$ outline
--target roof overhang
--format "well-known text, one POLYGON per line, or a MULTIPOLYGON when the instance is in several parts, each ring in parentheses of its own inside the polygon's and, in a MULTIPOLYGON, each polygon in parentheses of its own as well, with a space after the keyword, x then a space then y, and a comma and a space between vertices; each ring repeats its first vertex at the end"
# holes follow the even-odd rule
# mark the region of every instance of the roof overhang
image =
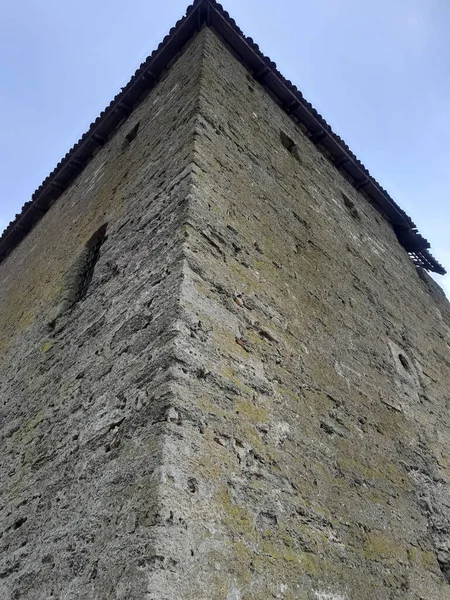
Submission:
POLYGON ((0 263, 15 248, 77 176, 146 94, 157 84, 162 73, 190 39, 206 25, 214 29, 257 80, 270 92, 272 96, 328 158, 358 190, 362 190, 369 201, 392 225, 400 242, 418 266, 443 275, 446 271, 428 250, 430 245, 420 234, 409 216, 398 206, 341 139, 291 82, 285 79, 271 60, 263 55, 252 39, 246 37, 226 11, 214 0, 195 0, 182 18, 134 74, 130 81, 91 125, 89 129, 66 155, 36 191, 0 238, 0 263))

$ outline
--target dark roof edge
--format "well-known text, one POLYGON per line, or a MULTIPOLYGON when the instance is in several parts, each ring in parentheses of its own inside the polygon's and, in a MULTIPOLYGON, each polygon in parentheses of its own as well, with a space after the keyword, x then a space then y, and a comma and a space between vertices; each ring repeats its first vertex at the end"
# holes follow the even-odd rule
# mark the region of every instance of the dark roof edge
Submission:
POLYGON ((293 84, 282 76, 273 62, 262 53, 252 39, 246 37, 222 6, 214 0, 195 0, 182 19, 178 21, 155 51, 146 60, 135 73, 130 81, 91 125, 89 129, 65 156, 32 196, 32 200, 25 204, 22 210, 5 230, 0 238, 0 263, 14 249, 82 170, 93 156, 140 101, 157 83, 161 74, 194 34, 205 25, 212 27, 230 47, 260 83, 264 85, 283 108, 302 128, 313 143, 320 147, 327 157, 350 181, 357 190, 363 190, 365 195, 374 206, 393 226, 400 242, 417 266, 443 275, 447 272, 428 251, 430 244, 421 236, 412 220, 393 200, 340 138, 293 84))

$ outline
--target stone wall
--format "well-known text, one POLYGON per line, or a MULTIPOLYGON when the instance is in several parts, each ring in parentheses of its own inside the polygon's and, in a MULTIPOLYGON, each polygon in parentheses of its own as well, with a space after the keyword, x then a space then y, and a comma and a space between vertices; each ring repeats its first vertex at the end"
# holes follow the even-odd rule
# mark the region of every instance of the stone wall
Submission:
POLYGON ((176 342, 180 361, 178 402, 184 415, 182 426, 173 431, 173 488, 181 493, 188 475, 193 481, 191 502, 173 502, 173 513, 187 521, 192 555, 179 543, 173 556, 184 593, 171 597, 246 600, 268 598, 341 600, 448 599, 450 510, 449 480, 449 374, 450 314, 447 302, 437 297, 429 278, 418 273, 389 225, 365 199, 355 191, 209 30, 205 40, 200 110, 196 133, 194 190, 190 208, 187 247, 188 268, 182 290, 185 327, 176 342))
POLYGON ((171 357, 182 275, 183 225, 191 182, 194 120, 198 109, 199 40, 193 40, 188 51, 173 65, 160 82, 26 238, 0 266, 0 447, 0 599, 5 600, 98 600, 144 598, 147 590, 147 572, 159 563, 158 540, 165 529, 158 496, 166 422, 174 417, 170 410, 171 357), (87 298, 64 312, 64 300, 86 240, 106 221, 107 235, 87 298), (137 137, 128 144, 126 136, 139 121, 137 137))

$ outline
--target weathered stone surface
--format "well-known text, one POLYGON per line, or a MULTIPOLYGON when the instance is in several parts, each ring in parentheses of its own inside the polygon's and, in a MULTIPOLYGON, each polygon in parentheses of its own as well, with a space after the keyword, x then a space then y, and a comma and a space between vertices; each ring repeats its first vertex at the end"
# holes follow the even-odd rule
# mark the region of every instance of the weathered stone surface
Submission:
POLYGON ((1 450, 0 473, 0 595, 1 599, 141 599, 146 597, 149 571, 162 566, 160 537, 166 533, 166 517, 158 488, 168 476, 164 469, 164 435, 173 422, 164 418, 174 403, 170 382, 174 363, 174 342, 183 270, 184 220, 191 183, 193 131, 197 114, 201 41, 195 39, 187 52, 175 63, 151 95, 135 111, 81 175, 0 268, 1 291, 0 312, 0 438, 1 450), (107 235, 87 298, 60 315, 60 305, 67 292, 66 284, 87 240, 104 222, 108 223, 107 235), (137 137, 124 148, 123 139, 138 121, 140 125, 137 137))
POLYGON ((443 600, 449 598, 449 383, 450 308, 426 274, 418 273, 387 222, 347 183, 209 29, 204 29, 84 172, 0 268, 1 419, 0 596, 8 599, 256 600, 274 598, 306 600, 443 600), (85 242, 107 220, 108 233, 87 299, 67 310, 63 303, 71 270, 85 242), (137 138, 124 146, 124 137, 140 121, 137 138), (295 156, 283 142, 286 136, 295 142, 295 156))

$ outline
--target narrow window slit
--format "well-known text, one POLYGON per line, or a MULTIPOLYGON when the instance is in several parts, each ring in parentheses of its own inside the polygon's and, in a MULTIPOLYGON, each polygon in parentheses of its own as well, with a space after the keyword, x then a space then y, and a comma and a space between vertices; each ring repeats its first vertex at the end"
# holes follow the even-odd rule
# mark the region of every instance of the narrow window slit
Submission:
POLYGON ((282 144, 287 151, 297 160, 301 162, 299 149, 296 143, 285 133, 282 130, 280 133, 280 139, 282 144))
POLYGON ((352 217, 356 219, 359 219, 360 217, 359 213, 355 205, 345 193, 341 191, 342 199, 343 197, 344 204, 349 211, 352 217))
POLYGON ((134 126, 125 136, 122 148, 124 150, 137 136, 139 129, 140 125, 140 121, 138 121, 134 126))
POLYGON ((100 250, 106 238, 106 233, 107 225, 105 224, 90 238, 85 248, 84 259, 78 274, 77 281, 76 292, 74 302, 81 302, 86 296, 93 277, 96 265, 100 257, 100 250))

